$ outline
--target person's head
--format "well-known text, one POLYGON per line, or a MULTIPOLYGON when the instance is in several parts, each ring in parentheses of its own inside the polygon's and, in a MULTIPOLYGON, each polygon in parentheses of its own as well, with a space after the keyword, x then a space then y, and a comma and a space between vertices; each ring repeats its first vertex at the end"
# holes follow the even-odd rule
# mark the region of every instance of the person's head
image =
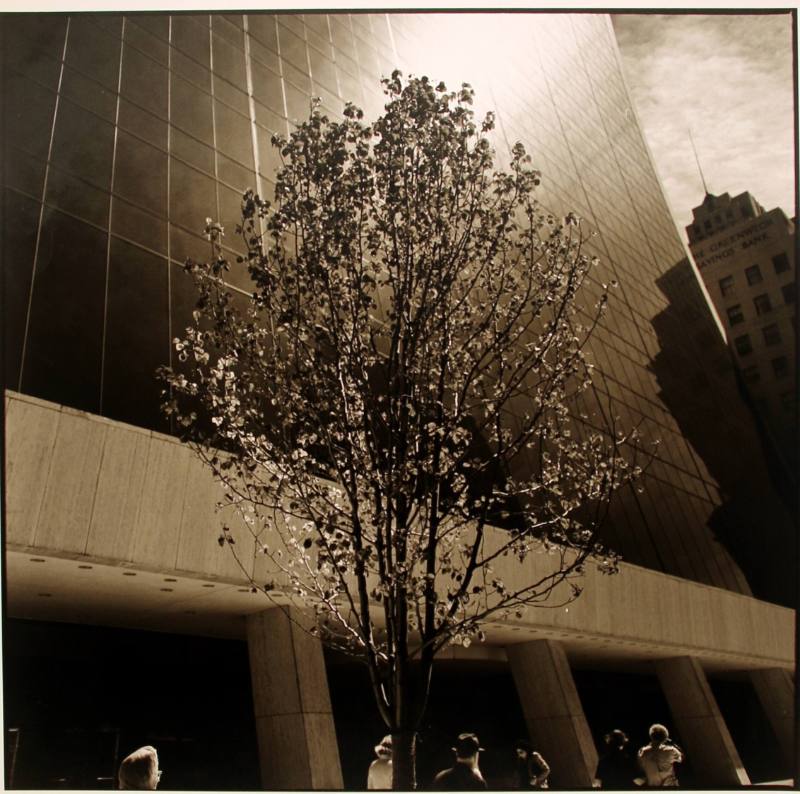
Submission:
POLYGON ((653 724, 649 730, 649 736, 652 744, 656 745, 661 743, 668 739, 669 735, 667 728, 661 724, 653 724))
POLYGON ((628 742, 628 737, 624 732, 618 729, 614 729, 605 736, 605 743, 611 748, 621 750, 628 742))
POLYGON ((473 733, 460 733, 453 749, 457 759, 465 761, 470 760, 477 760, 478 755, 484 748, 481 747, 478 737, 473 733))
POLYGON ((374 749, 377 757, 381 759, 391 759, 392 755, 392 739, 391 735, 386 735, 374 749))
POLYGON ((156 790, 161 774, 158 765, 158 758, 156 750, 151 746, 145 746, 138 749, 129 755, 121 762, 119 770, 119 788, 123 790, 156 790))
POLYGON ((532 752, 532 747, 528 741, 520 740, 515 743, 514 748, 516 757, 520 760, 526 760, 532 752))

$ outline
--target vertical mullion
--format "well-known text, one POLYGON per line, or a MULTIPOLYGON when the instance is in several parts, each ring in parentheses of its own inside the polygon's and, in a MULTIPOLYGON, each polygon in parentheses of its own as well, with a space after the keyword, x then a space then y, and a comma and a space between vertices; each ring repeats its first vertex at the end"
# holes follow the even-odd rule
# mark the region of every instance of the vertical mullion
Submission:
POLYGON ((106 263, 101 354, 100 389, 99 412, 102 416, 105 379, 105 363, 108 310, 108 289, 110 274, 111 246, 111 234, 113 214, 115 178, 115 171, 119 133, 119 117, 121 101, 121 88, 125 42, 126 17, 122 16, 122 23, 115 113, 111 171, 111 179, 109 189, 109 205, 107 229, 106 263))
POLYGON ((31 278, 23 337, 18 382, 18 391, 22 391, 23 376, 33 296, 44 215, 45 205, 54 140, 55 128, 59 107, 70 29, 71 17, 68 15, 66 25, 57 87, 44 174, 34 250, 31 278))

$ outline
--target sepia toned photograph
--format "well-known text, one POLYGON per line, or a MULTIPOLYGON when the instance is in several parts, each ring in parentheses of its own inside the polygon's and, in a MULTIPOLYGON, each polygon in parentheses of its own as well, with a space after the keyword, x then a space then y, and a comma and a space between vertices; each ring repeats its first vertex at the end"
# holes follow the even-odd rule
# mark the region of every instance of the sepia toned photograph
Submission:
POLYGON ((0 13, 2 131, 2 338, 4 391, 2 710, 5 789, 244 791, 795 788, 799 750, 795 714, 798 452, 796 375, 797 13, 791 7, 663 10, 288 8, 33 11, 18 3, 0 13))

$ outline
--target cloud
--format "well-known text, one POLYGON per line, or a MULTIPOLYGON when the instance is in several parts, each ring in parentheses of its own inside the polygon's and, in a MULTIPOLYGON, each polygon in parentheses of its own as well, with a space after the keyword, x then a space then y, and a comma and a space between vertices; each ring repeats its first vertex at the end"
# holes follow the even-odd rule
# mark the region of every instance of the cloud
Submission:
POLYGON ((790 216, 794 211, 794 139, 791 23, 789 15, 636 15, 615 15, 614 24, 631 93, 679 228, 691 222, 691 209, 702 201, 702 186, 689 139, 691 128, 709 191, 714 193, 750 191, 766 208, 781 206, 790 216))

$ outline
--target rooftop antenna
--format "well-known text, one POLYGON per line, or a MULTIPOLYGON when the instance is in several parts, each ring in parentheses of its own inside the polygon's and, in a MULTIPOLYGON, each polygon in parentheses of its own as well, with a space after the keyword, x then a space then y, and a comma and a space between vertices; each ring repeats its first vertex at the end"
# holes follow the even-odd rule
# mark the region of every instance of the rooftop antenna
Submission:
POLYGON ((705 180, 701 165, 699 159, 694 141, 691 130, 689 127, 689 135, 695 158, 701 178, 705 194, 709 196, 709 192, 705 180))

